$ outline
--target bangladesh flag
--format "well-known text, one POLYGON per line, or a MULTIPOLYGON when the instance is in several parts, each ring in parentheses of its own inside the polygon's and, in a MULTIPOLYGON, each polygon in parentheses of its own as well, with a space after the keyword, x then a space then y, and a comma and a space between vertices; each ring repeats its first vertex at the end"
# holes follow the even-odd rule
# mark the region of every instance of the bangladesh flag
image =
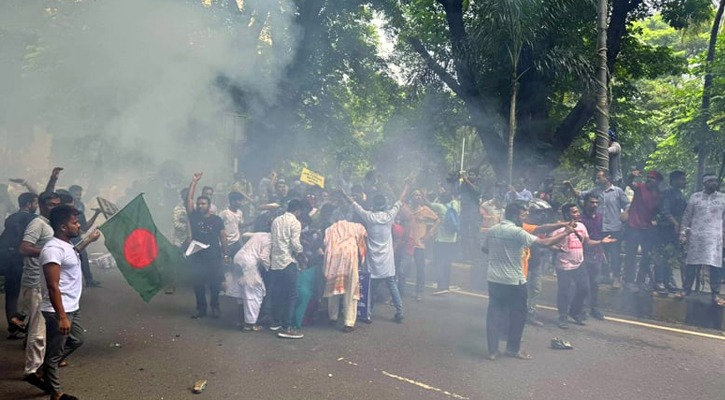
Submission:
POLYGON ((165 277, 186 262, 180 250, 169 242, 158 230, 141 193, 121 210, 115 214, 99 228, 104 235, 106 246, 116 261, 118 267, 127 281, 138 293, 147 302, 164 287, 165 277))

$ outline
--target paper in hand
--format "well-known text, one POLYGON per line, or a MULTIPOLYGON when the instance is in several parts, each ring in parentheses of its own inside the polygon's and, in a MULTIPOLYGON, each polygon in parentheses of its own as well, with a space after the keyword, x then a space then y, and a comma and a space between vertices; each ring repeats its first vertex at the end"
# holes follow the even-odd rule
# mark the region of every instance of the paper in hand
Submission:
POLYGON ((209 245, 195 240, 192 240, 185 252, 185 256, 189 256, 194 254, 202 250, 209 248, 209 245))

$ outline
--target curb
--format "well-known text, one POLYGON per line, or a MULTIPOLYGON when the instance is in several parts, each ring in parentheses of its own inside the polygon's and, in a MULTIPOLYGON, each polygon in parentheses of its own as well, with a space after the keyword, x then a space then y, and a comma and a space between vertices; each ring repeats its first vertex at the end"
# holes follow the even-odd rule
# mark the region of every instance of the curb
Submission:
MULTIPOLYGON (((682 324, 717 330, 725 330, 725 307, 719 307, 713 304, 709 293, 694 293, 683 300, 679 300, 670 295, 666 297, 648 292, 631 292, 625 289, 613 290, 610 285, 602 284, 599 288, 599 305, 602 310, 635 317, 682 324)), ((452 264, 451 283, 472 292, 485 293, 485 269, 481 267, 475 268, 470 264, 456 262, 452 264)), ((555 277, 547 275, 542 278, 542 289, 539 300, 540 304, 556 304, 557 283, 555 277)), ((435 272, 430 262, 426 267, 432 277, 435 272)))

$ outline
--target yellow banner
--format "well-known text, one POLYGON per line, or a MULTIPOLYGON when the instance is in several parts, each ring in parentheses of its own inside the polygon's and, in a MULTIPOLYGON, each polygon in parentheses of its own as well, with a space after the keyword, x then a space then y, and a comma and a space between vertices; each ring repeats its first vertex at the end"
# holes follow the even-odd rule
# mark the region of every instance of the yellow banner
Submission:
POLYGON ((324 188, 325 180, 324 176, 308 169, 303 167, 300 178, 300 181, 311 185, 316 185, 320 187, 320 188, 324 188))

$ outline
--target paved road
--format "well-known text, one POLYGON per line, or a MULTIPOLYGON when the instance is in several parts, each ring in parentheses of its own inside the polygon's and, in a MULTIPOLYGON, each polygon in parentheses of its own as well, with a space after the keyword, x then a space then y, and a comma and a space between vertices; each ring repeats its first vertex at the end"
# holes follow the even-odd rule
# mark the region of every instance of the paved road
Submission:
MULTIPOLYGON (((96 272, 105 288, 85 290, 82 302, 83 324, 87 331, 87 341, 60 374, 67 391, 84 399, 337 399, 342 398, 429 399, 725 399, 725 341, 610 322, 591 321, 586 327, 574 327, 565 333, 554 326, 554 312, 543 311, 543 319, 549 323, 545 328, 526 327, 523 347, 536 358, 532 361, 502 359, 492 362, 485 360, 485 299, 459 294, 441 298, 429 296, 422 303, 406 299, 407 317, 403 325, 392 322, 393 310, 387 305, 378 305, 374 324, 361 326, 352 334, 344 334, 325 325, 305 327, 306 338, 296 341, 278 339, 268 332, 242 333, 233 324, 234 304, 224 301, 222 319, 189 320, 194 302, 191 290, 185 289, 173 296, 159 295, 147 305, 125 284, 117 270, 96 272), (574 351, 555 351, 547 348, 552 336, 561 336, 573 342, 574 351), (197 379, 208 379, 208 388, 202 395, 191 394, 190 388, 197 379)), ((38 399, 38 391, 21 381, 22 355, 20 342, 0 340, 0 399, 38 399)))

